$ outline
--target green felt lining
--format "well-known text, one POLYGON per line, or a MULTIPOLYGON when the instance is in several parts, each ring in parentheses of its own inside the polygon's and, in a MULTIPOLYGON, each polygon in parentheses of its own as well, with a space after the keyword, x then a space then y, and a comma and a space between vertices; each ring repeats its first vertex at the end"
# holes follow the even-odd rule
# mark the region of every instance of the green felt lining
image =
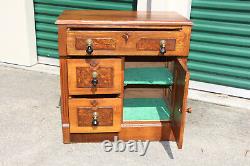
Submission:
POLYGON ((125 69, 125 78, 124 82, 125 86, 128 85, 135 85, 139 84, 148 85, 168 85, 168 86, 173 84, 173 77, 170 71, 167 68, 161 67, 148 68, 150 67, 146 68, 129 68, 125 69))
POLYGON ((127 98, 129 99, 124 99, 123 116, 123 120, 126 121, 169 121, 170 119, 170 111, 164 100, 160 98, 127 98))

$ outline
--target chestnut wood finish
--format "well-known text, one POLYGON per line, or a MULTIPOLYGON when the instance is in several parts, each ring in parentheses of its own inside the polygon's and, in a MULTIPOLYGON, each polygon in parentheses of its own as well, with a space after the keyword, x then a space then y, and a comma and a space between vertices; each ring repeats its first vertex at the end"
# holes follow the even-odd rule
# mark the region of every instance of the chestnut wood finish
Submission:
POLYGON ((70 134, 70 138, 72 143, 87 142, 100 142, 106 140, 108 140, 113 141, 115 136, 119 137, 117 132, 112 133, 112 132, 109 133, 81 133, 82 134, 76 133, 72 133, 70 134))
POLYGON ((140 140, 163 141, 168 140, 177 142, 178 147, 182 149, 186 114, 189 73, 187 69, 187 57, 189 53, 191 28, 191 21, 173 12, 152 12, 118 11, 90 10, 73 10, 71 11, 64 11, 57 21, 58 27, 58 38, 60 62, 61 98, 62 103, 61 107, 63 138, 63 143, 94 142, 98 142, 106 140, 114 140, 115 136, 125 141, 131 140, 140 140), (123 120, 123 98, 163 98, 169 107, 170 120, 138 120, 129 121, 123 120), (128 85, 124 86, 124 71, 128 68, 140 68, 143 67, 166 67, 172 73, 174 85, 168 87, 163 85, 128 85), (163 46, 166 52, 160 50, 163 46))
MULTIPOLYGON (((60 60, 60 76, 61 94, 61 114, 62 124, 63 142, 66 143, 70 143, 70 133, 69 129, 70 123, 69 125, 68 100, 69 96, 68 89, 68 73, 66 72, 67 70, 67 63, 66 59, 62 58, 60 60)), ((66 26, 62 26, 64 25, 58 27, 58 40, 59 50, 59 54, 63 56, 66 56, 67 52, 66 54, 66 26)))
POLYGON ((121 99, 119 98, 95 98, 91 99, 87 98, 75 99, 71 98, 70 100, 69 98, 69 110, 70 128, 70 132, 73 133, 88 133, 109 132, 117 132, 120 130, 121 126, 121 114, 122 110, 121 105, 121 99), (99 125, 97 126, 92 126, 93 115, 94 111, 98 113, 98 119, 99 125))
POLYGON ((184 17, 174 12, 155 12, 133 11, 117 11, 111 10, 113 11, 107 10, 67 10, 62 13, 56 22, 56 24, 78 25, 85 26, 91 26, 100 27, 104 28, 100 25, 106 25, 108 29, 109 28, 113 28, 119 26, 125 26, 129 28, 133 28, 138 25, 143 26, 156 26, 160 25, 162 27, 192 25, 192 22, 184 17))
POLYGON ((145 123, 141 122, 124 122, 121 130, 119 133, 119 139, 126 140, 124 141, 135 140, 141 140, 145 141, 150 139, 152 141, 164 141, 168 140, 169 141, 173 141, 175 140, 171 129, 171 125, 170 122, 149 122, 145 123))
POLYGON ((120 93, 122 88, 123 88, 123 84, 121 76, 122 74, 122 62, 121 58, 100 59, 96 59, 94 58, 92 59, 69 59, 67 60, 68 66, 68 76, 69 94, 72 95, 96 94, 118 94, 120 93), (92 75, 93 71, 97 73, 97 78, 98 82, 96 86, 94 86, 91 82, 93 78, 92 75))
POLYGON ((145 37, 146 38, 141 38, 137 43, 136 48, 137 46, 137 50, 142 51, 157 51, 159 50, 159 46, 160 40, 165 40, 166 42, 166 47, 167 51, 174 51, 175 49, 176 43, 176 39, 168 39, 164 38, 158 39, 147 38, 145 37))
POLYGON ((132 56, 136 55, 153 56, 151 55, 160 56, 158 55, 173 56, 177 55, 180 56, 187 56, 188 54, 189 46, 188 42, 190 33, 186 28, 181 28, 168 31, 133 31, 129 30, 125 31, 111 31, 113 30, 105 31, 100 30, 96 31, 82 31, 76 30, 67 32, 67 51, 68 55, 76 56, 89 55, 85 52, 87 45, 87 39, 91 39, 93 43, 93 47, 94 51, 91 55, 102 55, 112 56, 117 55, 132 56), (166 44, 166 48, 167 52, 164 54, 159 53, 160 47, 160 40, 165 40, 166 44))
POLYGON ((187 100, 188 86, 190 75, 187 69, 185 64, 179 59, 177 59, 174 64, 174 72, 176 72, 175 75, 175 82, 173 87, 174 91, 173 100, 174 104, 173 105, 172 124, 172 128, 178 147, 178 148, 182 148, 183 140, 183 136, 185 124, 186 114, 187 104, 187 100))
POLYGON ((92 123, 93 113, 96 112, 98 113, 98 119, 99 123, 98 126, 113 126, 113 108, 111 107, 98 107, 95 109, 92 108, 94 107, 78 107, 77 111, 77 115, 78 125, 80 127, 88 127, 92 126, 92 123))
MULTIPOLYGON (((93 46, 95 50, 114 50, 116 49, 116 45, 115 41, 111 38, 91 38, 93 42, 93 46)), ((87 46, 86 40, 90 38, 87 38, 83 36, 76 36, 74 40, 75 44, 75 49, 77 50, 81 50, 85 51, 87 46)), ((71 43, 70 40, 68 46, 72 44, 71 43)), ((70 39, 70 34, 69 37, 70 39)), ((69 49, 70 51, 70 46, 69 49)))

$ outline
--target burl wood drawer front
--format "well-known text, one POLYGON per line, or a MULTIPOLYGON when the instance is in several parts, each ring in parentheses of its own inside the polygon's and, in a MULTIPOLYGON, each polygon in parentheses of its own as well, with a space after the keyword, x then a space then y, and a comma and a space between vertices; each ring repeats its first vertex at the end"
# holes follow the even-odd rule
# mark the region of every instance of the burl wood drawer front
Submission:
POLYGON ((122 111, 121 103, 121 99, 119 98, 104 98, 100 99, 94 98, 96 99, 69 99, 69 112, 70 128, 70 132, 73 133, 85 133, 108 132, 117 132, 120 130, 121 122, 121 109, 122 111), (93 125, 93 120, 97 121, 93 125))
POLYGON ((100 59, 94 59, 67 59, 68 65, 68 78, 69 94, 72 95, 95 94, 118 94, 121 92, 121 88, 123 88, 122 74, 122 61, 120 58, 100 59))
POLYGON ((163 31, 67 31, 67 52, 69 55, 73 55, 77 56, 82 55, 121 55, 127 56, 132 55, 168 55, 187 56, 189 51, 189 45, 190 29, 173 29, 175 30, 163 31), (166 53, 160 53, 161 41, 165 42, 166 53), (89 41, 90 41, 93 52, 89 54, 86 51, 89 41))

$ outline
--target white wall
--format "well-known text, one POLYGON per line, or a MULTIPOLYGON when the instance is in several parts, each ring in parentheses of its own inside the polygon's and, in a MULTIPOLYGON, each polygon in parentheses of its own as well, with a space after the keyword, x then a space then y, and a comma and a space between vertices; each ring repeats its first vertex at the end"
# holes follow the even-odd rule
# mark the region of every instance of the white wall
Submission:
POLYGON ((0 15, 1 24, 0 29, 0 61, 10 63, 28 66, 34 65, 37 61, 36 45, 35 32, 34 13, 33 4, 33 0, 9 0, 2 2, 1 6, 0 15))
POLYGON ((137 9, 139 11, 173 11, 177 12, 182 15, 186 17, 186 18, 190 18, 191 4, 191 0, 138 0, 137 9))

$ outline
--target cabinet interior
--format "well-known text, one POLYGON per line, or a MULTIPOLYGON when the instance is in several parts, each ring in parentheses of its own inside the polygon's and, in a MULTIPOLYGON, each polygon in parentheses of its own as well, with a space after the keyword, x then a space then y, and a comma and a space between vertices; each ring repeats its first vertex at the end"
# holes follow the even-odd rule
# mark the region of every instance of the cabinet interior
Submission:
POLYGON ((170 121, 171 107, 171 94, 172 86, 174 82, 174 77, 172 71, 173 58, 160 57, 126 57, 124 61, 125 65, 124 73, 124 94, 123 117, 123 121, 170 121))

